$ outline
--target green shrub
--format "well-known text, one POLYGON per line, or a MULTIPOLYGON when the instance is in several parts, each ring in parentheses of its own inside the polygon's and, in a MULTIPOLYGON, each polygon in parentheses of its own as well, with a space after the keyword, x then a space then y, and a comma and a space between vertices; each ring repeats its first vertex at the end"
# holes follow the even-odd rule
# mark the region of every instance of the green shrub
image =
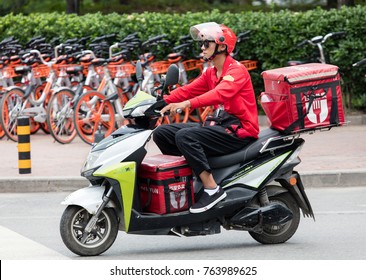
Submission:
MULTIPOLYGON (((42 35, 49 39, 59 36, 61 40, 77 37, 91 36, 92 38, 106 34, 116 33, 120 39, 132 32, 137 32, 142 40, 161 34, 166 34, 168 39, 175 45, 180 37, 189 33, 189 27, 195 24, 208 21, 214 21, 228 25, 237 33, 247 30, 251 30, 250 39, 238 46, 239 50, 238 59, 254 59, 259 61, 259 68, 251 72, 257 95, 263 90, 263 84, 260 73, 264 70, 285 66, 288 60, 305 58, 315 50, 311 47, 301 48, 295 48, 296 44, 305 39, 309 39, 317 35, 324 35, 330 32, 345 31, 348 35, 343 39, 326 41, 325 51, 329 54, 331 64, 339 65, 342 76, 343 89, 348 107, 364 109, 365 79, 366 67, 354 68, 352 64, 366 57, 366 45, 363 40, 366 33, 366 6, 357 6, 355 7, 343 7, 339 10, 334 9, 329 11, 318 9, 302 12, 293 12, 285 10, 278 12, 220 12, 216 10, 196 13, 188 12, 183 14, 173 13, 143 13, 121 14, 113 13, 106 15, 99 13, 80 16, 55 13, 31 14, 29 16, 9 14, 0 18, 0 39, 13 35, 23 43, 27 41, 33 36, 42 35)), ((158 53, 159 59, 163 59, 170 50, 165 48, 159 48, 158 53)))

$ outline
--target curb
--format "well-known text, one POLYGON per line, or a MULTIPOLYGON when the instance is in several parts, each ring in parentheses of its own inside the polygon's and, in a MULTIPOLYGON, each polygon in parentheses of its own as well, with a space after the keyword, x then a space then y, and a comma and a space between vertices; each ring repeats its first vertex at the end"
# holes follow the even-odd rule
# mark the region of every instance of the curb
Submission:
POLYGON ((328 171, 324 171, 316 173, 306 172, 300 172, 301 177, 303 181, 305 188, 328 187, 347 187, 366 186, 365 181, 366 183, 366 169, 362 170, 344 170, 328 171))
POLYGON ((83 177, 40 177, 22 178, 14 177, 4 178, 0 179, 0 193, 17 193, 40 192, 71 192, 73 191, 89 185, 89 181, 83 177))
MULTIPOLYGON (((0 193, 17 193, 40 192, 71 192, 89 185, 88 180, 82 177, 54 177, 50 178, 42 177, 33 177, 31 178, 6 178, 0 179, 0 193)), ((366 169, 364 170, 355 170, 325 171, 313 173, 307 172, 300 172, 305 188, 332 187, 343 187, 366 186, 366 169)))

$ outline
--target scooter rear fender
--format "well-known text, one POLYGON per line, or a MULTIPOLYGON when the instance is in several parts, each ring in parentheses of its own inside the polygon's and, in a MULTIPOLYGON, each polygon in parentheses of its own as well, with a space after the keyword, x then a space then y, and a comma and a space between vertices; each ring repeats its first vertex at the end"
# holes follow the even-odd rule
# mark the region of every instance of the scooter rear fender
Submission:
MULTIPOLYGON (((103 201, 103 196, 105 192, 105 186, 88 186, 90 187, 83 188, 76 191, 67 196, 61 203, 63 205, 76 205, 80 206, 84 208, 91 214, 95 214, 97 210, 103 201)), ((106 206, 110 208, 115 208, 116 206, 114 202, 111 199, 106 206)))

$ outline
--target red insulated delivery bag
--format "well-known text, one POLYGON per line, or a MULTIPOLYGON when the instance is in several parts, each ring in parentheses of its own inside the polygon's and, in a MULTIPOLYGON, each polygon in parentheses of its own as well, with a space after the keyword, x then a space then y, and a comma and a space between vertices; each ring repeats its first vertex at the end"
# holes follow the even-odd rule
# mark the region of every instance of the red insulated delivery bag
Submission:
POLYGON ((161 214, 171 213, 188 210, 194 201, 194 192, 192 171, 184 157, 165 155, 159 155, 161 154, 147 157, 143 161, 138 172, 138 177, 140 184, 140 199, 143 211, 161 214))
POLYGON ((344 125, 344 114, 338 67, 330 64, 310 63, 305 64, 274 69, 262 72, 262 76, 264 80, 265 92, 261 93, 260 100, 262 107, 268 118, 272 128, 288 133, 298 132, 344 125))

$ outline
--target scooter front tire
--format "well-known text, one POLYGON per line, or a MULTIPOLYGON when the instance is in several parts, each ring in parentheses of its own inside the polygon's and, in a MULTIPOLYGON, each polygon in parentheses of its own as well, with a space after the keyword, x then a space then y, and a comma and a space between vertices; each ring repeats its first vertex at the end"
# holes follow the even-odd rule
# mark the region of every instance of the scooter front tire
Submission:
POLYGON ((86 226, 92 216, 87 210, 82 207, 74 205, 69 205, 65 210, 61 218, 60 225, 60 233, 63 241, 67 248, 74 253, 81 256, 96 256, 101 254, 110 248, 116 239, 118 232, 118 220, 114 210, 109 208, 104 209, 99 217, 95 226, 84 243, 80 242, 86 226))

